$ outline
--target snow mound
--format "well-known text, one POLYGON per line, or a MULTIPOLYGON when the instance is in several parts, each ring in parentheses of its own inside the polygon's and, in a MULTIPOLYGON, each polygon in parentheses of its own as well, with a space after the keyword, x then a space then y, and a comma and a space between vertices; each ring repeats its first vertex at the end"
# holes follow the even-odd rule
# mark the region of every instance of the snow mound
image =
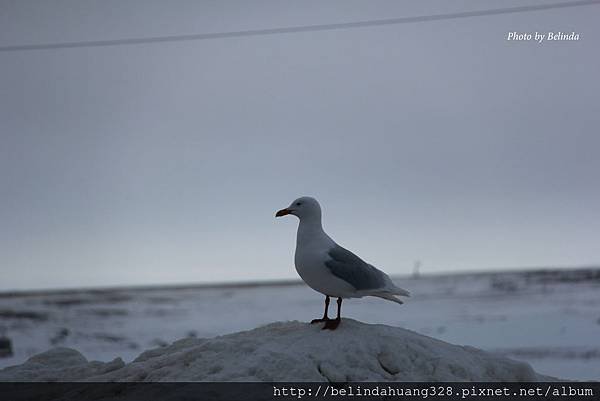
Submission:
POLYGON ((0 370, 0 381, 21 380, 108 381, 328 381, 335 382, 358 381, 537 381, 550 379, 535 373, 528 364, 515 361, 466 346, 457 346, 400 328, 362 323, 345 318, 336 331, 321 330, 321 325, 312 325, 295 321, 274 323, 248 331, 207 339, 185 339, 177 341, 169 346, 146 351, 131 363, 124 365, 120 358, 108 363, 89 362, 77 351, 61 348, 34 356, 24 364, 0 370))
POLYGON ((119 357, 108 363, 96 361, 88 362, 86 358, 79 352, 72 349, 59 347, 36 355, 30 358, 23 364, 6 368, 0 371, 0 381, 76 381, 89 377, 103 374, 112 370, 119 369, 125 366, 124 362, 119 357))

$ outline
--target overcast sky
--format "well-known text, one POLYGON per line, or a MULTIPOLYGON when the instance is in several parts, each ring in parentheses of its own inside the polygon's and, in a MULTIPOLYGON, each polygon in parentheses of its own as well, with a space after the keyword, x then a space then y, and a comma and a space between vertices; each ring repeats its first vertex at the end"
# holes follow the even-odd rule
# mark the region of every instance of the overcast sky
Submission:
MULTIPOLYGON (((318 197, 324 210, 324 227, 335 240, 390 274, 410 274, 414 260, 421 259, 423 272, 550 266, 576 266, 600 262, 600 98, 600 5, 527 13, 333 31, 111 47, 0 52, 0 289, 233 281, 297 277, 293 265, 296 218, 274 219, 274 212, 302 194, 318 197), (506 42, 509 31, 531 32, 577 31, 579 42, 506 42)), ((544 3, 531 1, 246 1, 5 1, 0 1, 0 46, 232 31, 400 17, 544 3)))

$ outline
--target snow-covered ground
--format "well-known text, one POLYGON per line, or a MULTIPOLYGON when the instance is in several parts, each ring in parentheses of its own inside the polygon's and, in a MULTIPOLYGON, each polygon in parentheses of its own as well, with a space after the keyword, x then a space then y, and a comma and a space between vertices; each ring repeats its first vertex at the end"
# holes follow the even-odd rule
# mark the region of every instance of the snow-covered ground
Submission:
MULTIPOLYGON (((343 316, 369 323, 378 323, 405 328, 455 344, 473 346, 529 362, 537 372, 557 377, 584 380, 600 380, 600 269, 450 275, 399 279, 397 284, 411 291, 412 297, 402 306, 378 299, 345 300, 343 307, 343 316)), ((251 329, 277 321, 308 320, 322 315, 323 297, 302 284, 293 284, 243 286, 134 289, 113 289, 98 291, 72 291, 56 293, 0 294, 0 337, 4 328, 14 347, 14 356, 0 359, 0 368, 24 362, 28 357, 54 347, 69 347, 77 349, 89 360, 110 361, 119 356, 128 363, 146 349, 164 346, 184 337, 200 337, 204 338, 251 329)))
POLYGON ((367 324, 348 319, 335 332, 322 330, 318 325, 311 325, 304 322, 277 322, 251 330, 208 339, 185 338, 168 346, 146 351, 126 366, 120 358, 108 363, 87 361, 78 351, 60 347, 32 357, 24 364, 0 370, 0 381, 89 381, 93 382, 118 381, 187 381, 236 381, 253 382, 293 381, 330 382, 379 381, 495 381, 528 382, 555 380, 536 374, 529 365, 470 347, 457 346, 397 327, 367 324))

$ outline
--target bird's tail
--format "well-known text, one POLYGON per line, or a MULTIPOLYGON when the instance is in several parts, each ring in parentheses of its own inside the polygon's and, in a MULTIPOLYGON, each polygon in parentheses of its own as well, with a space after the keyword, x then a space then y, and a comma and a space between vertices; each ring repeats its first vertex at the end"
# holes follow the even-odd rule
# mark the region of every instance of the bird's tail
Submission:
POLYGON ((394 295, 394 294, 387 292, 382 292, 378 293, 374 293, 370 295, 377 297, 378 297, 395 302, 399 304, 403 304, 404 302, 400 299, 395 296, 394 295))
POLYGON ((392 289, 389 292, 394 295, 398 295, 403 296, 410 297, 410 292, 402 288, 393 285, 392 289))
POLYGON ((396 286, 392 284, 390 287, 379 291, 371 292, 369 295, 382 298, 399 304, 403 304, 404 302, 396 296, 404 296, 409 297, 410 293, 406 290, 396 286))

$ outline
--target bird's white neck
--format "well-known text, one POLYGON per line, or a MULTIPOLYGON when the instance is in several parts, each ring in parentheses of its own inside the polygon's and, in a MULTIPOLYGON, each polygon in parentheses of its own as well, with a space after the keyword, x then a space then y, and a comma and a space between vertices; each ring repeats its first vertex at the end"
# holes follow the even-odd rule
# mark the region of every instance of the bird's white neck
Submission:
POLYGON ((303 217, 300 221, 298 226, 297 237, 297 249, 301 243, 305 245, 313 241, 318 241, 329 238, 323 229, 321 220, 321 216, 307 217, 303 217))

